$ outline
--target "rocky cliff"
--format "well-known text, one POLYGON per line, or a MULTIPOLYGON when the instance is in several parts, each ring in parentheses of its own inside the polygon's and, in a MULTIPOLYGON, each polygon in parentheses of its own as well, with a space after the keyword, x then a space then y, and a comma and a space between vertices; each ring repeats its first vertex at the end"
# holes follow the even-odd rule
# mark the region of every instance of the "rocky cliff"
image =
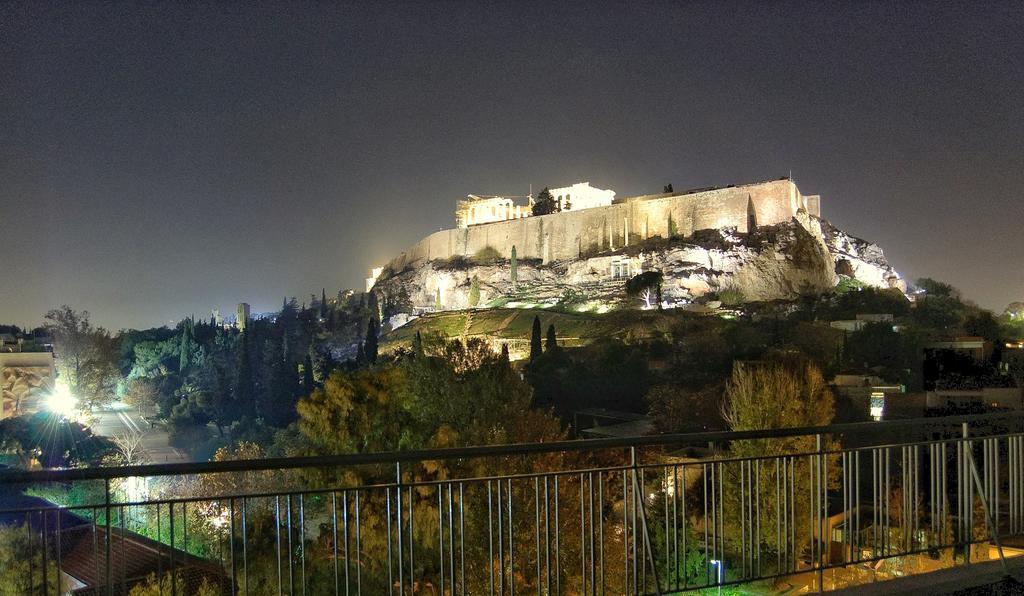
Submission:
POLYGON ((756 301, 787 299, 829 291, 841 280, 849 277, 869 286, 905 288, 899 275, 887 262, 879 246, 846 234, 827 222, 801 212, 790 221, 770 226, 762 226, 745 235, 731 229, 701 230, 686 238, 667 240, 656 238, 590 257, 542 263, 538 260, 520 260, 516 267, 517 282, 513 283, 510 261, 497 259, 484 263, 471 259, 414 262, 398 272, 386 270, 373 289, 386 297, 399 297, 417 309, 465 309, 478 292, 477 306, 550 305, 560 303, 584 309, 609 309, 625 301, 625 279, 642 272, 655 270, 663 272, 662 300, 669 305, 682 305, 726 294, 731 300, 756 301))

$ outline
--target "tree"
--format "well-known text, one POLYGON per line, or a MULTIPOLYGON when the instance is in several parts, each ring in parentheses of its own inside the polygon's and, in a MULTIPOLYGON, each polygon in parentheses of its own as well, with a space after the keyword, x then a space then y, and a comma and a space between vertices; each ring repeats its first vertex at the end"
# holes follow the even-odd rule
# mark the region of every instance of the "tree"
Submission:
POLYGON ((999 342, 1001 331, 999 323, 989 310, 979 310, 967 316, 964 322, 964 329, 968 335, 981 337, 988 341, 999 342))
POLYGON ((401 447, 400 438, 408 424, 401 401, 405 394, 406 377, 403 370, 396 367, 362 369, 354 373, 335 371, 326 380, 323 387, 315 389, 309 396, 300 400, 297 406, 299 431, 325 453, 336 454, 395 450, 401 447))
POLYGON ((727 400, 722 413, 731 430, 737 431, 806 426, 822 426, 830 423, 834 415, 834 399, 820 370, 810 361, 795 359, 791 361, 773 361, 752 363, 736 362, 726 389, 727 400))
POLYGON ((541 324, 538 316, 536 314, 532 325, 530 345, 530 362, 533 363, 542 353, 541 324))
POLYGON ((56 365, 60 376, 77 399, 89 408, 107 403, 113 399, 116 383, 121 378, 118 363, 120 352, 118 342, 104 329, 91 326, 88 311, 76 312, 66 305, 51 311, 45 315, 45 327, 54 339, 55 349, 57 353, 56 365))
POLYGON ((674 193, 673 186, 670 182, 669 184, 665 185, 663 189, 663 193, 674 193))
POLYGON ((929 296, 952 298, 960 298, 960 291, 950 284, 926 277, 916 280, 916 286, 925 292, 929 296))
POLYGON ((327 316, 327 301, 326 297, 325 288, 322 288, 322 292, 319 305, 319 320, 322 322, 326 320, 327 316))
POLYGON ((625 287, 627 295, 633 297, 638 297, 644 302, 645 308, 650 308, 657 299, 660 294, 660 288, 663 278, 663 274, 659 271, 648 271, 635 276, 627 281, 625 287))
POLYGON ((193 328, 194 324, 192 318, 185 318, 182 324, 182 331, 179 354, 179 371, 183 372, 187 369, 191 362, 193 346, 193 328))
POLYGON ((372 364, 377 361, 378 347, 379 321, 372 313, 367 324, 367 329, 363 348, 365 357, 368 363, 372 364))
POLYGON ((256 392, 252 358, 252 338, 253 328, 249 327, 242 332, 238 360, 237 376, 233 392, 234 401, 241 415, 254 415, 256 411, 256 392))
MULTIPOLYGON (((60 574, 53 560, 45 561, 44 556, 44 549, 32 543, 34 532, 22 525, 8 524, 0 526, 0 593, 5 595, 47 593, 59 594, 60 574), (42 572, 45 564, 47 572, 42 572)), ((56 517, 52 521, 56 524, 56 517)))
POLYGON ((308 352, 303 363, 303 386, 304 390, 307 394, 312 391, 314 384, 314 378, 312 357, 308 352))
POLYGON ((149 457, 142 442, 143 433, 130 431, 125 433, 113 436, 112 440, 117 449, 118 454, 118 463, 125 466, 142 465, 149 462, 149 457))
MULTIPOLYGON (((726 388, 726 401, 722 409, 722 417, 733 431, 758 430, 789 427, 822 426, 831 423, 834 416, 834 398, 821 372, 812 362, 799 358, 758 362, 736 362, 726 388)), ((738 458, 768 457, 813 452, 818 448, 813 435, 781 438, 734 441, 730 446, 730 456, 738 458)), ((724 494, 727 520, 739 520, 741 485, 744 480, 742 464, 727 464, 722 471, 725 485, 724 494)), ((764 491, 761 496, 762 525, 759 539, 762 544, 774 543, 777 505, 774 491, 764 491)), ((796 520, 807 519, 812 515, 812 495, 805 491, 796 491, 790 504, 796 520)), ((797 457, 791 460, 793 478, 807 478, 812 472, 813 459, 797 457)), ((774 466, 761 466, 759 482, 761 486, 774 486, 778 480, 774 466)), ((816 538, 804 524, 795 524, 796 544, 805 544, 808 539, 816 538)), ((834 473, 838 465, 830 460, 827 468, 834 473)), ((737 535, 726 528, 726 537, 737 535)), ((822 447, 827 450, 831 447, 827 441, 822 447)))
POLYGON ((471 307, 475 307, 479 304, 480 298, 480 285, 478 277, 474 275, 471 280, 468 298, 469 306, 471 307))
POLYGON ((546 186, 538 195, 532 206, 532 215, 537 216, 550 214, 555 212, 558 207, 554 198, 546 186))
POLYGON ((558 349, 555 329, 554 324, 550 324, 547 331, 545 350, 546 352, 550 352, 558 349))
POLYGON ((674 384, 662 384, 651 387, 644 398, 655 426, 661 433, 697 432, 725 430, 725 424, 721 417, 721 407, 724 391, 721 384, 716 383, 696 390, 674 384))
POLYGON ((510 280, 514 290, 518 280, 518 263, 516 247, 514 244, 511 249, 510 262, 510 280))
POLYGON ((150 379, 142 378, 138 378, 130 381, 125 394, 125 402, 138 409, 140 415, 144 415, 146 411, 155 406, 159 394, 155 385, 150 379))
POLYGON ((418 329, 412 341, 412 352, 415 357, 422 357, 424 353, 423 341, 421 333, 418 329))

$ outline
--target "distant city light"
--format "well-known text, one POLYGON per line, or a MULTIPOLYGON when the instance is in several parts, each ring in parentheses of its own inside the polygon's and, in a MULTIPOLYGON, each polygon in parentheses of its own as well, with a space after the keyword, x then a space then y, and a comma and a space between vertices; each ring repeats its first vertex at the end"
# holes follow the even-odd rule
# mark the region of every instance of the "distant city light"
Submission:
POLYGON ((68 418, 73 417, 77 409, 77 400, 72 394, 69 387, 62 381, 58 380, 53 390, 46 399, 45 405, 48 410, 63 417, 68 418))

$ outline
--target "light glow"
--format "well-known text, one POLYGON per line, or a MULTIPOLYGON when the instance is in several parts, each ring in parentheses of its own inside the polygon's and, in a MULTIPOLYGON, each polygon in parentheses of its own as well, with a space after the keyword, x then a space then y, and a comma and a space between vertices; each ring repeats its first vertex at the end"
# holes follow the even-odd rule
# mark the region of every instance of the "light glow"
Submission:
POLYGON ((62 381, 58 380, 55 385, 51 393, 47 396, 45 404, 47 409, 53 413, 61 416, 67 418, 73 417, 77 409, 77 400, 72 394, 68 386, 62 381))

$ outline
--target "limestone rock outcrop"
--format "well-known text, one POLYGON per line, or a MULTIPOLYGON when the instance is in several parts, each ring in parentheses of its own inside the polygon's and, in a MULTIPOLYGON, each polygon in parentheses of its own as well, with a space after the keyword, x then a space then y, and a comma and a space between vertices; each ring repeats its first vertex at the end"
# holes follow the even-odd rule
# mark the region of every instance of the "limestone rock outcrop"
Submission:
POLYGON ((829 291, 845 276, 871 286, 905 288, 899 274, 888 264, 879 246, 844 233, 827 222, 801 211, 788 222, 755 228, 750 234, 737 233, 733 228, 701 230, 681 239, 650 238, 639 243, 579 259, 557 260, 543 265, 539 259, 518 261, 516 283, 512 283, 511 264, 507 259, 481 265, 469 259, 407 263, 401 271, 385 271, 373 289, 384 296, 399 296, 417 311, 469 309, 471 280, 478 279, 479 307, 524 304, 575 304, 582 308, 612 308, 626 299, 624 288, 627 278, 645 271, 663 272, 662 299, 667 305, 682 305, 728 291, 733 300, 752 301, 786 300, 829 291))

